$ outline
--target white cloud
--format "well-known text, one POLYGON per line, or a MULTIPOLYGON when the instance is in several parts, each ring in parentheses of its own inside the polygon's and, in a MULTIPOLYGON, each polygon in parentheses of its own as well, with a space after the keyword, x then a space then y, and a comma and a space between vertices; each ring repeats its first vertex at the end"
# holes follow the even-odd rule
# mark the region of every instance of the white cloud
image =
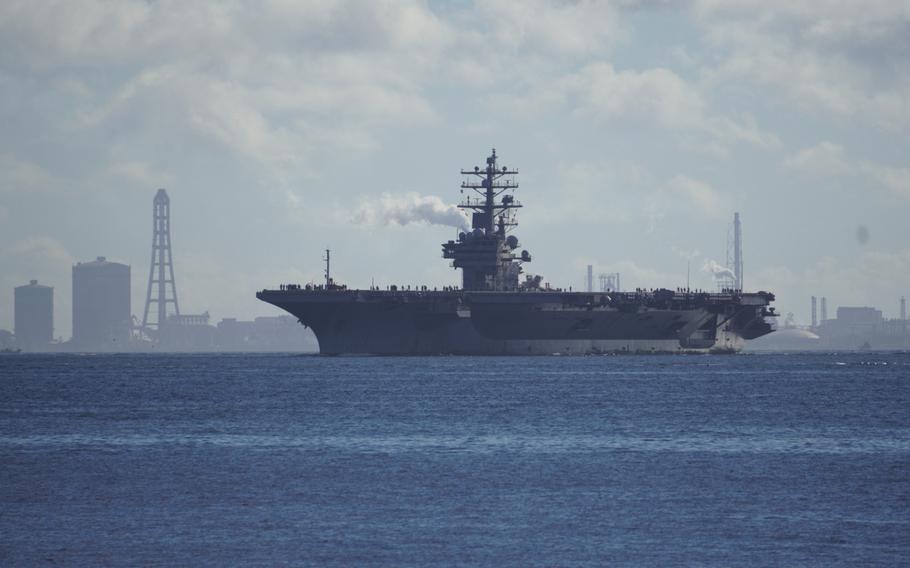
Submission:
POLYGON ((51 190, 58 185, 58 179, 33 162, 19 158, 10 154, 0 154, 0 193, 42 192, 51 190))
POLYGON ((654 192, 648 198, 643 209, 646 222, 646 227, 647 233, 652 234, 656 232, 667 216, 667 205, 662 192, 654 192))
MULTIPOLYGON (((791 43, 826 45, 844 51, 855 49, 859 44, 880 45, 889 49, 899 49, 909 42, 903 34, 910 18, 910 7, 905 3, 888 0, 868 0, 862 3, 848 2, 810 2, 796 3, 785 0, 698 0, 693 4, 697 16, 704 20, 721 20, 741 24, 750 24, 750 29, 772 31, 788 38, 791 43)), ((727 29, 726 35, 733 37, 744 30, 739 28, 727 29)), ((721 29, 712 33, 723 33, 721 29)))
POLYGON ((720 116, 713 116, 707 117, 703 120, 702 127, 706 132, 711 134, 715 140, 719 143, 728 145, 739 142, 749 143, 758 148, 775 149, 781 145, 779 138, 775 134, 761 130, 755 117, 749 113, 744 113, 739 122, 728 117, 720 116))
POLYGON ((365 3, 348 0, 305 0, 294 2, 275 0, 255 4, 237 3, 193 3, 169 1, 150 3, 139 0, 129 0, 113 3, 91 0, 76 3, 58 0, 39 4, 16 0, 0 5, 0 45, 9 61, 25 67, 49 69, 72 64, 90 67, 152 62, 174 61, 176 57, 223 63, 227 56, 257 51, 255 45, 267 52, 300 53, 330 51, 362 52, 392 50, 419 50, 417 57, 431 55, 452 40, 452 33, 422 2, 381 0, 365 3))
POLYGON ((891 167, 869 161, 864 161, 859 164, 859 170, 896 194, 910 198, 910 169, 906 168, 891 167))
POLYGON ((677 175, 669 181, 666 187, 669 192, 682 196, 699 211, 711 217, 723 217, 727 209, 724 198, 713 188, 707 183, 682 175, 677 175))
POLYGON ((698 123, 705 111, 705 104, 698 92, 672 71, 661 68, 649 69, 640 72, 632 70, 616 71, 611 64, 602 62, 587 65, 576 72, 557 78, 548 77, 530 89, 529 93, 516 96, 504 96, 497 98, 500 106, 511 111, 535 116, 554 106, 567 106, 574 112, 606 121, 624 118, 633 118, 649 120, 668 128, 689 128, 698 123))
POLYGON ((695 14, 710 39, 720 50, 729 49, 712 78, 713 82, 728 82, 743 79, 770 87, 810 112, 825 112, 842 118, 858 118, 880 129, 898 131, 910 122, 910 71, 905 64, 907 51, 910 47, 910 7, 907 3, 890 1, 809 3, 748 0, 729 2, 702 0, 695 3, 695 14))
POLYGON ((858 161, 848 158, 842 146, 828 141, 824 141, 815 146, 802 149, 784 161, 784 166, 820 177, 860 176, 872 181, 888 189, 897 195, 910 196, 910 169, 890 166, 867 160, 858 161))
POLYGON ((743 141, 766 149, 780 144, 775 136, 761 131, 754 116, 746 113, 740 122, 728 117, 712 115, 709 111, 709 104, 696 86, 687 82, 672 70, 658 67, 641 70, 616 70, 610 63, 598 62, 586 65, 576 72, 560 77, 546 77, 530 87, 528 94, 514 95, 500 95, 493 98, 498 108, 529 118, 535 118, 555 107, 566 107, 577 115, 594 118, 599 121, 634 120, 652 123, 664 129, 691 132, 706 136, 716 144, 723 146, 743 141))
POLYGON ((338 147, 347 150, 372 149, 377 128, 428 125, 437 120, 436 112, 423 93, 424 76, 435 68, 443 50, 453 41, 453 33, 421 2, 356 2, 340 0, 251 4, 191 4, 179 2, 55 2, 40 4, 13 2, 0 5, 0 67, 9 71, 13 82, 27 84, 46 75, 52 78, 52 89, 69 92, 78 84, 80 105, 68 111, 76 128, 110 132, 122 137, 141 136, 161 148, 192 137, 228 148, 237 156, 257 163, 264 173, 279 181, 308 169, 318 154, 338 147))
POLYGON ((539 204, 520 213, 521 221, 529 226, 570 224, 577 225, 587 224, 600 227, 606 223, 613 224, 628 222, 633 214, 636 189, 645 184, 648 174, 635 164, 610 161, 586 162, 579 161, 556 164, 556 184, 550 192, 538 192, 538 188, 529 189, 528 199, 539 204))
POLYGON ((799 150, 796 154, 786 159, 784 163, 787 167, 815 175, 824 176, 838 176, 852 173, 853 168, 848 163, 842 146, 828 141, 823 141, 817 145, 799 150))
POLYGON ((287 205, 291 208, 298 208, 301 204, 301 200, 299 196, 296 192, 290 190, 286 190, 285 195, 287 201, 287 205))
POLYGON ((477 22, 492 24, 491 34, 497 43, 498 48, 508 48, 513 50, 532 51, 546 50, 560 54, 581 55, 601 51, 610 43, 617 31, 619 18, 616 7, 610 1, 584 0, 569 2, 550 2, 543 0, 478 0, 477 5, 477 22))
POLYGON ((675 244, 670 247, 672 252, 678 256, 688 261, 694 260, 702 256, 701 251, 697 249, 689 250, 678 247, 675 244))
POLYGON ((68 253, 65 247, 58 241, 49 237, 30 237, 11 244, 2 250, 3 256, 8 257, 14 256, 45 259, 56 263, 71 264, 74 262, 74 257, 68 253))
POLYGON ((661 125, 670 128, 688 128, 697 125, 704 114, 706 105, 699 93, 674 72, 662 68, 648 69, 640 72, 628 70, 616 72, 610 64, 599 63, 588 66, 567 82, 570 94, 578 97, 578 109, 582 112, 607 120, 619 117, 636 117, 651 118, 661 125))
POLYGON ((123 161, 113 163, 108 167, 107 172, 111 176, 122 179, 136 186, 143 188, 147 190, 155 188, 169 186, 173 181, 173 176, 169 173, 161 171, 145 161, 123 161))

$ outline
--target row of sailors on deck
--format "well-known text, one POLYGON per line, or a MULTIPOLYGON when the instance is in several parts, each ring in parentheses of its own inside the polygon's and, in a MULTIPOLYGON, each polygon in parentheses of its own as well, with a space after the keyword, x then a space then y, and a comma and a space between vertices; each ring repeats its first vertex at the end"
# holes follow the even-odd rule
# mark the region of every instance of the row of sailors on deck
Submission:
MULTIPOLYGON (((308 284, 302 287, 298 284, 280 284, 280 290, 285 291, 291 291, 304 289, 308 291, 317 291, 329 289, 334 290, 348 290, 346 285, 333 285, 328 288, 324 285, 308 284)), ((384 289, 387 291, 411 291, 412 287, 409 285, 405 286, 389 285, 384 289)), ((440 290, 448 292, 460 290, 457 286, 445 286, 440 290)), ((429 286, 413 286, 414 291, 430 291, 429 286)), ((369 287, 369 291, 382 291, 381 287, 373 285, 369 287)), ((438 287, 432 287, 433 292, 439 291, 438 287)))
POLYGON ((337 285, 333 284, 328 288, 324 285, 308 284, 302 287, 298 284, 280 284, 280 290, 287 291, 299 290, 304 289, 308 291, 332 289, 333 290, 347 290, 347 285, 337 285))
MULTIPOLYGON (((412 287, 409 285, 405 286, 391 285, 387 285, 385 289, 387 291, 411 291, 412 287)), ((431 291, 435 292, 440 291, 437 287, 433 287, 432 290, 426 285, 414 286, 413 291, 420 291, 424 292, 431 291)), ((445 292, 456 291, 460 288, 453 286, 443 286, 440 290, 445 292)), ((382 291, 381 287, 373 285, 368 289, 371 291, 382 291)))

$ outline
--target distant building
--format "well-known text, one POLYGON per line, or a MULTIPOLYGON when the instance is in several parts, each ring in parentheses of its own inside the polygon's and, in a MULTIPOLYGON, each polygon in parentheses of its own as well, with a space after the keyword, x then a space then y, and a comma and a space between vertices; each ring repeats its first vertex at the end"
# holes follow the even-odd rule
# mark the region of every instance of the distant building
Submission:
POLYGON ((886 319, 882 311, 873 307, 856 307, 844 306, 837 309, 835 318, 831 319, 824 318, 813 327, 806 329, 797 328, 792 323, 792 319, 780 330, 748 343, 748 349, 756 351, 767 350, 910 350, 910 323, 902 319, 886 319))
POLYGON ((258 317, 251 321, 239 321, 234 318, 225 318, 217 326, 217 341, 218 349, 224 351, 253 351, 318 352, 318 344, 314 334, 298 322, 295 317, 283 315, 271 317, 258 317))
POLYGON ((836 349, 910 349, 910 332, 905 321, 898 319, 885 319, 881 310, 871 307, 837 307, 837 318, 822 321, 817 331, 825 348, 836 349))
POLYGON ((216 328, 209 324, 210 315, 206 312, 198 315, 185 314, 181 315, 171 314, 160 327, 158 348, 167 351, 214 351, 216 347, 216 328))
POLYGON ((81 350, 122 350, 127 348, 132 326, 130 296, 130 266, 108 261, 103 257, 98 257, 95 261, 80 263, 74 266, 72 271, 73 285, 73 332, 72 347, 81 350))
POLYGON ((13 333, 9 331, 4 329, 0 329, 0 350, 11 350, 15 348, 15 339, 13 333))
POLYGON ((47 349, 53 339, 53 287, 40 285, 37 280, 31 280, 29 284, 17 287, 14 291, 14 331, 18 347, 25 351, 39 351, 47 349))
POLYGON ((216 326, 210 325, 210 315, 206 312, 198 315, 169 315, 157 336, 152 349, 169 352, 318 352, 318 344, 314 334, 291 316, 258 317, 251 321, 240 321, 235 318, 225 318, 216 326))

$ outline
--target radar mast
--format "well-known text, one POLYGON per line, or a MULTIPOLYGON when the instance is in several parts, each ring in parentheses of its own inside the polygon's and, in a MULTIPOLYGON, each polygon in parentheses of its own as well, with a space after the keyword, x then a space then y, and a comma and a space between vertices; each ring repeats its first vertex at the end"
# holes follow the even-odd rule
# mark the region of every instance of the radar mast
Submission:
POLYGON ((466 189, 475 192, 477 197, 468 193, 458 207, 471 212, 471 231, 460 233, 457 241, 449 241, 443 244, 443 258, 453 259, 452 266, 463 270, 463 289, 468 290, 504 291, 518 289, 522 262, 529 262, 532 256, 526 251, 521 251, 520 257, 513 252, 520 244, 514 235, 505 236, 517 225, 514 210, 523 206, 514 199, 512 191, 519 187, 513 176, 519 172, 499 165, 495 148, 487 159, 485 168, 476 167, 472 170, 460 170, 466 178, 461 185, 463 194, 466 189))
POLYGON ((486 167, 482 169, 476 166, 473 170, 461 170, 462 175, 469 177, 461 183, 462 190, 469 189, 478 194, 479 198, 468 195, 458 207, 473 212, 472 219, 472 226, 475 230, 479 228, 488 233, 494 231, 494 224, 501 220, 503 226, 512 228, 518 224, 514 220, 513 209, 522 208, 521 204, 514 201, 514 196, 510 193, 504 196, 498 205, 495 200, 504 192, 518 188, 518 184, 512 176, 519 174, 517 170, 509 170, 506 166, 498 167, 496 149, 492 148, 492 153, 486 160, 486 167))

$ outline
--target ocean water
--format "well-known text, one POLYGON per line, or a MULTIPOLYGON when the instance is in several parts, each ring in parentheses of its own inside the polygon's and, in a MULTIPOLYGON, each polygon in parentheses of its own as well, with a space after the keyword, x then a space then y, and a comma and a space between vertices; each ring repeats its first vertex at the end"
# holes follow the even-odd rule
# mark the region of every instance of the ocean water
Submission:
POLYGON ((333 358, 287 355, 0 355, 0 566, 285 566, 599 566, 603 565, 788 566, 910 566, 910 354, 843 354, 493 358, 333 358))

